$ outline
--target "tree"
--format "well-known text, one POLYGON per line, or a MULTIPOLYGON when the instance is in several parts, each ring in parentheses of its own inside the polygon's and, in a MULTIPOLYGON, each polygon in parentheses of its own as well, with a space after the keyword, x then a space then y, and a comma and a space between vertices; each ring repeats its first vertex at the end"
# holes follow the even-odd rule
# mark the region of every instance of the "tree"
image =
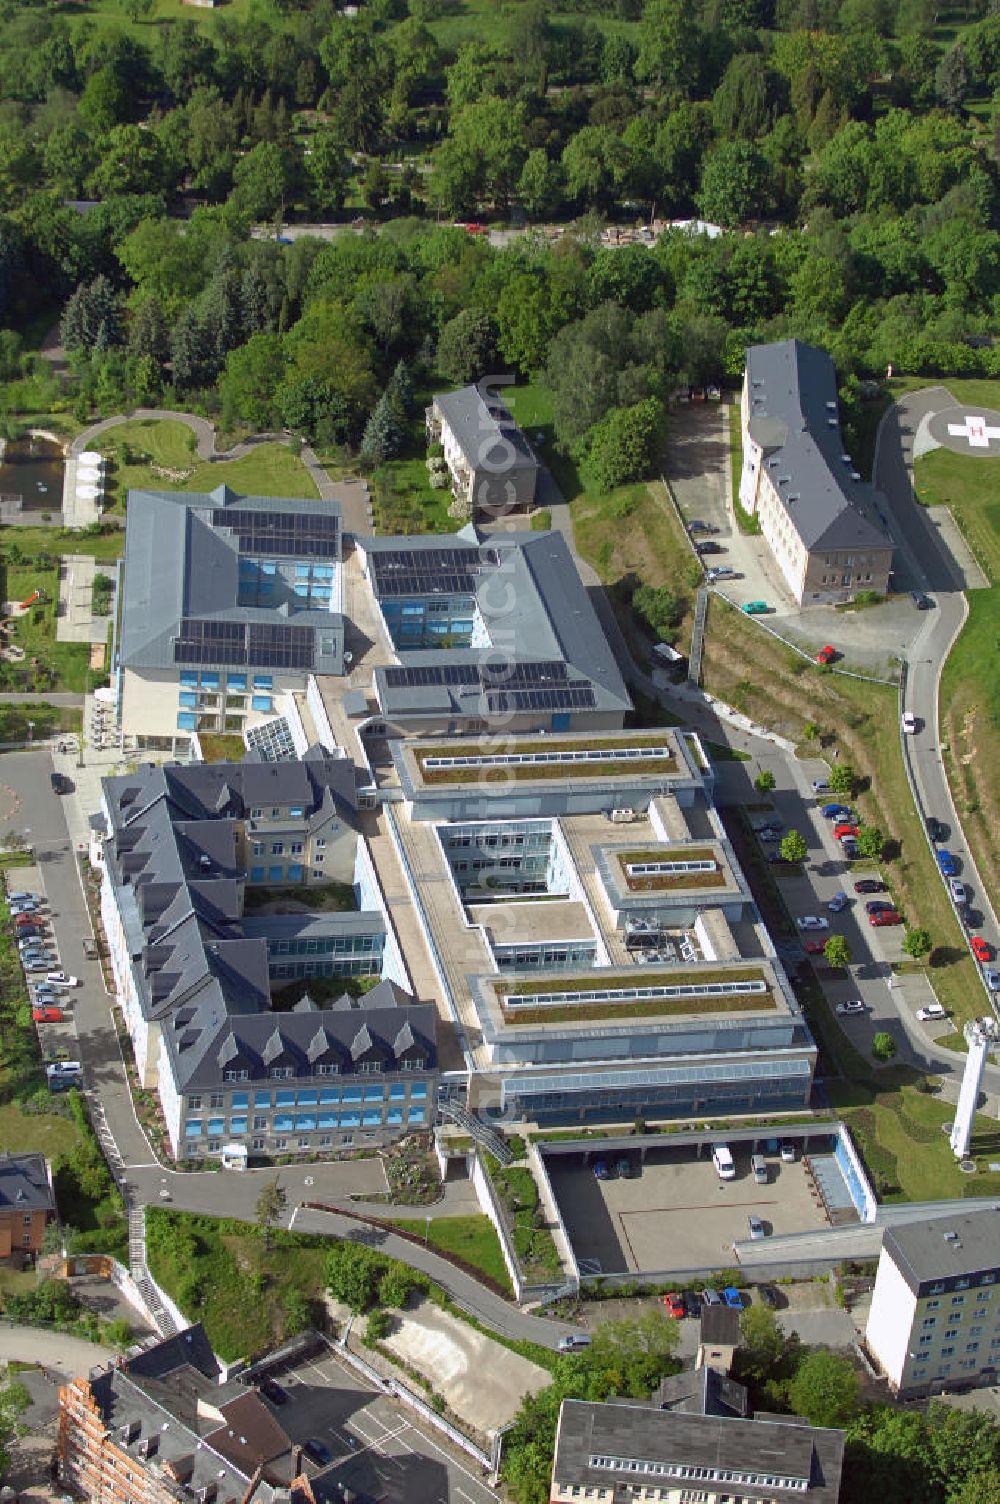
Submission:
POLYGON ((745 1308, 740 1317, 742 1341, 736 1355, 736 1376, 741 1380, 746 1379, 762 1390, 766 1384, 786 1383, 797 1367, 801 1354, 799 1339, 795 1333, 786 1335, 781 1328, 774 1312, 763 1305, 757 1304, 745 1308))
POLYGON ((879 1031, 873 1036, 871 1048, 873 1057, 877 1060, 884 1063, 889 1061, 896 1054, 897 1046, 892 1035, 884 1031, 879 1031))
POLYGON ((652 470, 662 428, 662 410, 659 402, 652 397, 631 406, 613 409, 590 431, 589 442, 588 467, 596 484, 606 491, 620 485, 648 477, 652 470))
POLYGON ((437 349, 437 364, 442 374, 455 383, 465 384, 490 374, 496 361, 496 330, 492 320, 487 313, 467 307, 445 324, 441 331, 437 349))
POLYGON ((829 966, 840 969, 845 968, 851 964, 851 954, 848 941, 843 935, 835 934, 826 941, 823 952, 824 958, 829 966))
POLYGON ((275 421, 277 391, 283 374, 283 346, 281 336, 257 333, 244 344, 229 351, 219 386, 227 428, 234 419, 241 419, 256 429, 267 430, 275 421))
POLYGON ((857 782, 857 775, 852 765, 845 763, 837 763, 832 768, 828 777, 829 791, 840 797, 853 797, 857 782))
POLYGON ((238 162, 233 173, 234 185, 231 201, 238 211, 255 220, 273 220, 282 212, 291 187, 292 179, 291 165, 288 155, 275 141, 260 141, 238 162))
POLYGON ((751 218, 760 219, 767 215, 769 206, 767 161, 755 145, 744 141, 724 141, 716 146, 706 158, 696 202, 703 216, 708 220, 732 228, 738 227, 751 218))
POLYGON ((776 786, 776 779, 774 773, 768 769, 763 769, 756 776, 754 780, 754 788, 759 793, 766 793, 774 790, 776 786))
POLYGON ((269 1251, 271 1244, 271 1235, 273 1227, 284 1214, 287 1204, 287 1193, 280 1185, 278 1177, 271 1181, 265 1182, 257 1198, 255 1205, 257 1227, 262 1236, 264 1250, 269 1251))
POLYGON ((884 845, 884 836, 880 829, 863 823, 859 828, 856 839, 859 855, 872 860, 877 860, 881 858, 884 845))
POLYGON ((551 217, 559 212, 565 189, 565 181, 561 165, 552 159, 543 148, 535 148, 529 151, 517 183, 517 195, 527 215, 534 219, 551 217))
POLYGON ((785 861, 797 863, 805 860, 808 853, 808 846, 804 836, 799 831, 789 830, 782 838, 779 849, 781 855, 785 861))
POLYGON ((813 1426, 845 1427, 859 1411, 861 1386, 852 1361, 827 1350, 819 1349, 806 1354, 789 1385, 788 1396, 793 1413, 805 1416, 813 1426))
POLYGON ((333 131, 327 128, 318 131, 311 136, 309 153, 305 160, 306 175, 308 179, 310 205, 316 211, 322 213, 340 209, 343 205, 346 188, 347 166, 343 143, 333 131))
POLYGON ((118 341, 120 329, 120 305, 110 281, 103 275, 98 275, 92 282, 78 286, 65 307, 60 324, 60 334, 62 342, 68 350, 92 350, 96 348, 107 348, 118 341))
POLYGON ((0 1476, 7 1476, 11 1462, 11 1445, 14 1440, 26 1433, 28 1428, 20 1423, 19 1418, 31 1405, 31 1395, 24 1384, 8 1379, 0 1385, 0 1476))
POLYGON ((366 424, 359 451, 359 456, 372 467, 376 467, 398 454, 403 442, 403 432, 390 394, 387 390, 381 395, 366 424))
POLYGON ((387 1262, 361 1245, 347 1241, 337 1243, 327 1256, 326 1265, 327 1284, 331 1294, 337 1299, 348 1305, 353 1312, 360 1315, 375 1305, 380 1278, 387 1268, 387 1262))
POLYGON ((646 0, 639 29, 639 46, 634 68, 635 75, 641 82, 651 82, 659 86, 672 85, 688 93, 698 73, 698 54, 701 41, 694 8, 681 0, 646 0))
POLYGON ((902 948, 904 952, 915 959, 919 959, 930 952, 932 945, 932 938, 927 928, 913 927, 906 930, 902 943, 902 948))
POLYGON ((647 585, 641 585, 633 592, 631 605, 636 614, 643 618, 658 639, 670 643, 674 641, 683 613, 683 601, 667 586, 652 587, 647 585))
POLYGON ((956 112, 960 110, 969 92, 972 81, 968 58, 961 42, 957 42, 941 59, 934 74, 934 88, 936 97, 945 108, 956 112))

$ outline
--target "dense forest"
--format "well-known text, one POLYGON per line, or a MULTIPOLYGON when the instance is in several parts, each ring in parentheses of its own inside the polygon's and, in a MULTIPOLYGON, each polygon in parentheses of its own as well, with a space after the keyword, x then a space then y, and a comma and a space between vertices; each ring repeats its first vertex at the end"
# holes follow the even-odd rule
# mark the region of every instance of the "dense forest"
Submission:
POLYGON ((575 14, 532 0, 486 6, 479 0, 376 0, 345 16, 326 0, 253 0, 189 19, 171 0, 124 0, 121 11, 7 4, 0 54, 0 373, 5 413, 39 407, 33 346, 60 315, 79 418, 139 402, 205 406, 231 427, 287 426, 326 446, 356 443, 402 361, 411 380, 430 370, 458 382, 493 368, 549 373, 560 445, 586 457, 597 425, 618 422, 633 455, 647 449, 651 408, 675 384, 737 377, 747 341, 793 334, 828 346, 845 381, 894 368, 923 374, 1000 373, 992 336, 1000 326, 1000 15, 973 4, 943 25, 928 0, 581 0, 575 14), (602 243, 600 226, 697 217, 724 228, 716 238, 673 231, 626 247, 602 243), (494 225, 545 222, 546 230, 500 246, 446 221, 473 215, 494 225), (296 219, 346 222, 337 241, 286 240, 279 227, 296 219))

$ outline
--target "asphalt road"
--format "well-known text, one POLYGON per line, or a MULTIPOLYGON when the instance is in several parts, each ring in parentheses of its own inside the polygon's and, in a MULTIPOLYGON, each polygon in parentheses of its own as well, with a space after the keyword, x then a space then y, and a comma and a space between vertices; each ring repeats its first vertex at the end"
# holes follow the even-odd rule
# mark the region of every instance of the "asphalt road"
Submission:
MULTIPOLYGON (((878 442, 874 481, 886 498, 891 528, 911 584, 931 595, 935 608, 924 613, 924 623, 909 652, 903 708, 915 714, 917 734, 904 737, 904 750, 917 792, 921 815, 936 817, 947 829, 946 839, 940 843, 955 855, 959 876, 969 892, 971 911, 983 921, 974 928, 1000 955, 1000 924, 967 845, 952 797, 939 746, 939 687, 942 668, 968 614, 961 575, 924 509, 914 499, 911 481, 913 439, 923 417, 954 402, 945 387, 933 387, 903 398, 883 419, 878 442)), ((983 987, 984 1013, 997 1003, 983 987)))

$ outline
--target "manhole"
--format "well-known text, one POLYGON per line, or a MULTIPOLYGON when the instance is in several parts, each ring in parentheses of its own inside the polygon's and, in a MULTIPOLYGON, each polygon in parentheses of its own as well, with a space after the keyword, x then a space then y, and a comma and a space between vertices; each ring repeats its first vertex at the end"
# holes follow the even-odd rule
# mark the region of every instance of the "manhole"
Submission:
POLYGON ((975 1162, 966 1159, 959 1161, 958 1167, 962 1173, 969 1174, 975 1173, 977 1168, 975 1162))

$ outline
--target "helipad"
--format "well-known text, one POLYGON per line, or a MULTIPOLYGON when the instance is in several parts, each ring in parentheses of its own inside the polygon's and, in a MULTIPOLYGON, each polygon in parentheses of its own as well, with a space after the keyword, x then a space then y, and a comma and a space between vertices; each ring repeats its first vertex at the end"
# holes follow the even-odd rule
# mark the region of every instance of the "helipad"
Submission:
POLYGON ((993 410, 955 405, 939 410, 930 417, 928 424, 929 434, 936 444, 958 452, 978 457, 1000 457, 1000 413, 993 410))

